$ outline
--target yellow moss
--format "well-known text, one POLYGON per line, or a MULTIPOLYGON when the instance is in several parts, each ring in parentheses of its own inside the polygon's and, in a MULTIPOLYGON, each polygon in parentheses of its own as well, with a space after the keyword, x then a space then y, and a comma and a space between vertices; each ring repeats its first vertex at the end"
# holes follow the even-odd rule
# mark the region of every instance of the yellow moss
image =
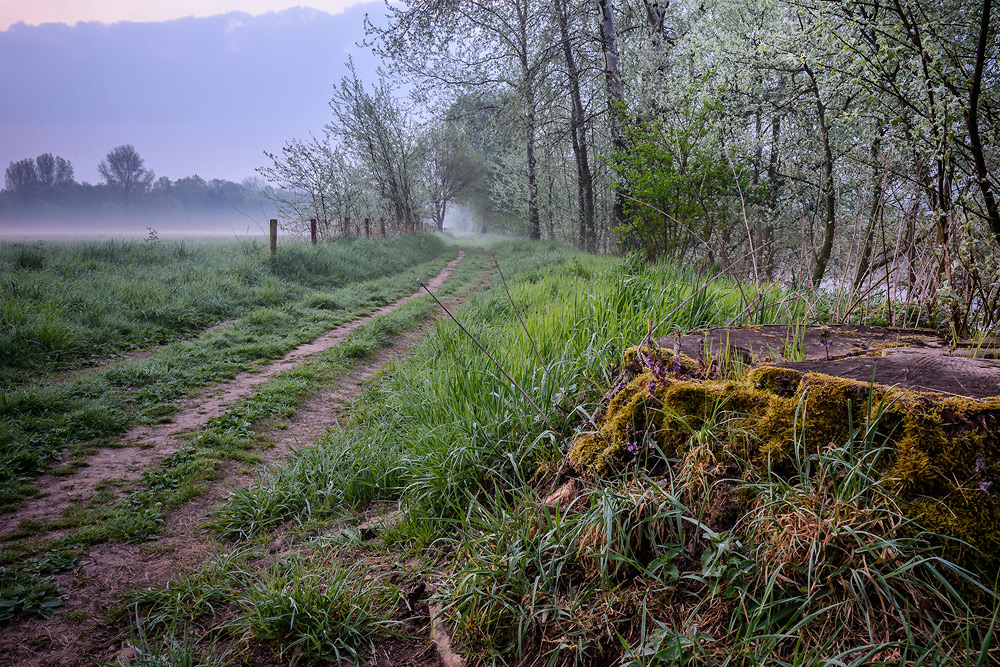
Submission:
POLYGON ((869 398, 870 387, 851 380, 837 378, 816 373, 809 373, 803 378, 795 398, 799 422, 798 431, 808 449, 812 451, 826 445, 843 443, 849 436, 851 427, 862 423, 869 398))
POLYGON ((594 433, 585 433, 577 438, 571 446, 568 455, 569 462, 573 469, 581 473, 588 471, 601 477, 611 471, 601 459, 606 457, 606 444, 600 434, 594 433))
POLYGON ((791 395, 795 392, 802 378, 802 373, 790 369, 765 365, 751 368, 746 372, 744 380, 757 388, 783 396, 791 395))
MULTIPOLYGON (((606 477, 632 458, 627 448, 628 439, 640 439, 643 433, 653 436, 667 457, 682 457, 689 449, 689 442, 710 417, 749 436, 740 440, 740 457, 759 469, 787 464, 797 438, 809 452, 848 441, 852 425, 856 430, 878 418, 875 446, 887 445, 890 452, 879 459, 885 482, 898 493, 909 515, 931 529, 970 543, 977 562, 993 570, 1000 569, 1000 398, 985 401, 900 390, 819 374, 769 366, 751 367, 741 381, 670 380, 650 386, 654 376, 645 368, 610 401, 598 425, 601 432, 582 434, 570 448, 569 459, 575 470, 588 477, 606 477)), ((635 359, 636 347, 628 353, 635 359)))

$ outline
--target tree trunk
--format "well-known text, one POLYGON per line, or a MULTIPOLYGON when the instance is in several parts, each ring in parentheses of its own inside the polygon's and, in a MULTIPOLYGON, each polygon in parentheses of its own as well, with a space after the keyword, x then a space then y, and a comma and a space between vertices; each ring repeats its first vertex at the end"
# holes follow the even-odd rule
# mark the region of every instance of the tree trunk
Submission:
POLYGON ((559 23, 564 55, 566 61, 571 101, 571 134, 578 175, 578 194, 580 209, 580 235, 581 247, 592 252, 596 251, 595 211, 592 173, 590 168, 588 150, 586 140, 585 115, 581 97, 578 71, 569 37, 566 0, 554 0, 557 19, 559 23))
POLYGON ((526 4, 518 3, 517 9, 519 22, 520 60, 522 71, 522 83, 524 90, 527 141, 526 148, 528 199, 528 238, 535 240, 541 239, 540 216, 538 208, 538 190, 536 170, 535 143, 536 117, 536 107, 533 72, 528 61, 528 9, 526 4))
POLYGON ((771 124, 771 148, 767 170, 769 187, 768 210, 768 218, 765 223, 762 238, 765 271, 769 280, 774 278, 775 269, 774 232, 774 221, 776 217, 780 191, 783 182, 778 169, 779 160, 778 145, 780 137, 780 130, 781 116, 776 112, 771 124))
MULTIPOLYGON (((598 0, 597 6, 599 11, 601 47, 604 58, 604 71, 606 83, 609 124, 613 148, 618 153, 624 152, 625 147, 623 134, 624 126, 624 91, 619 69, 619 60, 617 44, 617 38, 612 0, 598 0)), ((611 225, 615 227, 625 224, 623 192, 615 191, 611 225)))
POLYGON ((528 238, 536 240, 541 239, 540 228, 540 216, 538 208, 538 190, 536 170, 535 143, 535 111, 533 107, 534 94, 532 93, 527 96, 532 99, 528 102, 527 117, 527 143, 526 148, 528 195, 528 238))
POLYGON ((980 31, 977 43, 976 61, 970 97, 970 104, 967 113, 967 123, 972 151, 979 183, 987 214, 987 221, 998 244, 1000 244, 1000 212, 993 192, 981 142, 978 119, 978 107, 983 75, 986 48, 988 39, 991 8, 991 0, 984 0, 981 19, 980 31))
POLYGON ((438 232, 441 233, 445 229, 443 228, 446 210, 446 202, 441 202, 436 208, 434 218, 435 224, 438 232))
POLYGON ((811 68, 806 65, 805 70, 811 80, 817 111, 817 117, 823 149, 823 168, 824 172, 821 191, 824 201, 824 241, 819 253, 815 253, 815 263, 812 280, 814 286, 819 287, 824 276, 831 255, 836 228, 836 193, 834 187, 834 160, 826 117, 826 110, 821 98, 818 86, 811 68))
POLYGON ((882 211, 884 168, 878 175, 874 175, 875 163, 879 160, 880 142, 882 129, 880 124, 876 124, 871 150, 871 159, 874 183, 869 219, 859 255, 859 261, 853 284, 854 291, 859 290, 868 273, 870 266, 875 227, 882 211))
POLYGON ((669 4, 669 0, 644 0, 647 17, 647 23, 650 33, 654 49, 658 56, 662 54, 664 42, 666 41, 665 22, 666 11, 669 4))

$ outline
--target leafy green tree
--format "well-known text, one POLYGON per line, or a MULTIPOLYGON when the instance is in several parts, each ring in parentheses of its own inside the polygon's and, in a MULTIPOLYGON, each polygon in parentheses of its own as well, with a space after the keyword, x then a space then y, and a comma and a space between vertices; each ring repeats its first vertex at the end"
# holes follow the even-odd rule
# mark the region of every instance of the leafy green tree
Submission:
POLYGON ((131 144, 125 144, 112 149, 98 165, 98 171, 109 188, 125 201, 130 201, 148 192, 155 178, 154 172, 145 168, 143 159, 131 144))
POLYGON ((684 123, 672 124, 662 119, 635 122, 626 126, 623 137, 626 150, 615 154, 613 163, 618 179, 616 186, 624 195, 624 223, 615 230, 632 247, 644 250, 650 260, 667 255, 682 259, 692 254, 703 256, 710 262, 730 263, 728 249, 732 242, 742 193, 751 195, 749 184, 722 155, 716 142, 705 139, 706 116, 703 112, 686 119, 684 123))
POLYGON ((5 172, 5 189, 14 199, 23 201, 34 196, 39 186, 39 178, 34 159, 27 158, 16 162, 11 162, 5 172))

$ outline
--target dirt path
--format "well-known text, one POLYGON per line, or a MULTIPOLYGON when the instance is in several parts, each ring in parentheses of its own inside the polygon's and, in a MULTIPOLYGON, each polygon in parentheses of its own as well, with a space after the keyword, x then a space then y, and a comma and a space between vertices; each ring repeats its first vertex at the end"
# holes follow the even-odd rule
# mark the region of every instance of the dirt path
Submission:
MULTIPOLYGON (((161 539, 143 544, 102 544, 89 548, 83 556, 81 566, 56 576, 67 601, 52 620, 31 618, 12 623, 0 630, 0 663, 33 667, 93 665, 94 661, 114 663, 130 654, 118 635, 119 629, 101 620, 105 610, 121 593, 138 588, 164 586, 180 572, 201 567, 216 544, 203 527, 206 514, 223 500, 230 489, 251 484, 256 479, 256 471, 233 463, 220 470, 212 489, 183 506, 166 513, 161 539)), ((302 404, 288 427, 265 434, 275 445, 261 454, 266 463, 276 462, 294 447, 305 446, 314 441, 341 418, 346 404, 360 396, 364 383, 394 359, 406 354, 435 324, 431 321, 396 337, 392 345, 380 351, 376 358, 360 366, 302 404)), ((405 664, 435 665, 438 661, 436 653, 417 646, 412 655, 423 655, 419 660, 406 659, 405 664)), ((436 291, 462 258, 461 254, 429 286, 436 291)), ((253 664, 265 666, 279 663, 266 656, 252 656, 253 664)), ((345 335, 334 337, 343 327, 319 339, 333 341, 316 352, 344 339, 345 335)), ((283 552, 287 547, 279 539, 268 547, 271 553, 283 552)), ((286 360, 292 358, 303 361, 304 353, 272 364, 287 369, 286 360)), ((416 294, 379 311, 386 312, 417 296, 416 294)), ((199 403, 193 403, 186 409, 197 413, 199 403)), ((404 664, 396 659, 378 664, 404 664)), ((216 395, 204 399, 213 402, 220 397, 215 391, 216 395)), ((353 329, 365 320, 346 325, 353 329)), ((448 307, 459 305, 452 299, 448 307)))
MULTIPOLYGON (((50 522, 62 516, 64 510, 91 497, 100 483, 125 478, 136 478, 141 471, 180 448, 185 441, 179 436, 201 429, 208 420, 223 414, 228 407, 253 394, 255 387, 303 362, 306 358, 320 353, 342 342, 356 329, 376 317, 393 311, 423 294, 419 291, 377 310, 370 315, 353 320, 288 353, 281 359, 253 372, 243 372, 231 381, 205 390, 199 396, 181 402, 170 423, 151 426, 143 425, 132 428, 123 439, 129 446, 106 448, 85 459, 85 465, 69 475, 42 475, 35 481, 42 495, 29 501, 26 506, 0 518, 0 538, 15 531, 23 520, 50 522)), ((433 292, 440 288, 464 256, 464 250, 457 255, 428 285, 433 292)))

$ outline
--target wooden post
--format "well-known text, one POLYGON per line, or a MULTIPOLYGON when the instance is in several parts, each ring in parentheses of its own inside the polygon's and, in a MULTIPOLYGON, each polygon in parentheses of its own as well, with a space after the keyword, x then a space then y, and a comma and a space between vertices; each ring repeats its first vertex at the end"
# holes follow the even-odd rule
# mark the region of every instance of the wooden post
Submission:
POLYGON ((310 219, 310 227, 311 241, 312 245, 317 245, 317 219, 310 219))
POLYGON ((370 224, 370 218, 366 217, 364 220, 364 231, 366 239, 371 237, 370 224))
POLYGON ((380 229, 381 237, 385 237, 386 235, 385 219, 384 218, 380 218, 380 229))
POLYGON ((349 239, 350 235, 350 217, 345 215, 344 222, 344 237, 349 239))
POLYGON ((277 237, 278 223, 277 219, 270 219, 270 254, 273 259, 276 255, 277 245, 277 237))

